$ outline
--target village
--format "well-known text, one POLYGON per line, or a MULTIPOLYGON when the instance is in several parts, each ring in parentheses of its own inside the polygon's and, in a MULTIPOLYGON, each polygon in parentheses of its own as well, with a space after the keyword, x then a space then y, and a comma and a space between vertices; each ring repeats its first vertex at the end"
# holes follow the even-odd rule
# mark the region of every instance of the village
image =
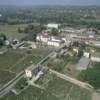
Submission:
MULTIPOLYGON (((5 84, 2 89, 2 86, 0 92, 1 97, 11 91, 15 94, 18 95, 25 90, 30 86, 34 86, 36 87, 44 90, 46 88, 44 84, 49 84, 48 82, 52 79, 44 79, 44 82, 43 81, 41 86, 40 83, 41 83, 40 81, 38 85, 38 80, 41 80, 41 77, 46 77, 49 73, 49 77, 53 75, 60 78, 79 86, 80 87, 84 88, 91 92, 93 91, 93 86, 92 86, 88 83, 83 81, 83 82, 77 79, 77 78, 80 73, 80 72, 92 67, 92 64, 95 62, 99 63, 100 61, 100 53, 99 49, 100 43, 100 35, 96 35, 95 30, 94 32, 92 28, 88 29, 84 28, 76 29, 71 27, 67 27, 67 26, 63 28, 59 27, 61 26, 60 24, 50 23, 46 25, 46 30, 41 31, 41 32, 36 35, 36 41, 21 41, 16 38, 10 38, 5 40, 4 47, 2 48, 8 48, 8 51, 11 49, 16 50, 21 50, 22 53, 24 49, 29 54, 25 54, 23 55, 28 56, 32 55, 34 57, 36 57, 37 55, 42 59, 39 59, 35 65, 34 60, 35 59, 35 60, 38 58, 31 59, 28 61, 26 61, 30 64, 23 64, 26 62, 22 59, 23 63, 17 70, 15 65, 10 68, 9 72, 14 73, 18 73, 18 74, 14 80, 16 80, 15 82, 11 81, 11 83, 6 86, 11 88, 6 90, 5 89, 5 84), (41 54, 38 50, 38 49, 44 50, 41 52, 41 54), (38 53, 34 55, 34 49, 36 53, 36 51, 38 51, 38 53), (24 66, 21 70, 20 69, 21 66, 24 66), (43 52, 47 53, 44 55, 43 52), (44 51, 45 50, 47 50, 48 51, 44 51), (47 83, 45 83, 46 80, 47 83), (40 56, 42 55, 43 57, 40 56)), ((6 55, 7 51, 6 49, 1 49, 0 52, 0 56, 2 55, 6 55)), ((18 66, 20 64, 17 64, 17 68, 18 66)))

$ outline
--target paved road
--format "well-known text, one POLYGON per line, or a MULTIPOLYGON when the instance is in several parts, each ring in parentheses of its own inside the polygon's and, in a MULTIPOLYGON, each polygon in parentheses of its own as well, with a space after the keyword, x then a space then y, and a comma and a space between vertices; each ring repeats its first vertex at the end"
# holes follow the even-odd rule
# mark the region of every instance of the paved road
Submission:
POLYGON ((80 81, 73 78, 60 73, 56 71, 50 69, 50 73, 51 72, 55 74, 59 77, 65 80, 80 86, 80 87, 85 88, 91 91, 93 90, 93 87, 90 85, 86 83, 80 81))
POLYGON ((24 76, 24 72, 22 72, 19 74, 13 79, 3 86, 0 90, 0 97, 1 97, 7 94, 12 88, 16 83, 17 82, 24 76))
MULTIPOLYGON (((24 71, 20 73, 16 76, 16 77, 6 84, 1 88, 0 89, 0 97, 1 97, 7 94, 13 87, 24 75, 24 71)), ((42 63, 49 57, 53 55, 54 52, 52 52, 44 58, 36 65, 37 67, 42 63)), ((30 67, 30 66, 29 65, 29 67, 30 67)))

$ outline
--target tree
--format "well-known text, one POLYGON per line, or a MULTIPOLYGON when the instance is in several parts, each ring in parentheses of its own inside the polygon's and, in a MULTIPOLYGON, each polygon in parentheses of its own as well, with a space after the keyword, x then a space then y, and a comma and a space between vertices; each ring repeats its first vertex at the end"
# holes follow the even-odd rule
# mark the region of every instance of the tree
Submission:
POLYGON ((81 49, 79 49, 78 56, 79 58, 83 56, 83 50, 81 49))
POLYGON ((18 28, 18 32, 21 33, 24 31, 19 27, 18 28))
POLYGON ((54 28, 53 28, 51 32, 51 34, 55 36, 58 35, 58 30, 54 28))
POLYGON ((92 85, 95 89, 100 89, 100 63, 95 63, 93 66, 93 68, 89 68, 86 70, 81 72, 78 77, 80 80, 85 81, 92 85))
POLYGON ((7 39, 6 35, 2 34, 0 36, 0 46, 3 46, 5 42, 6 39, 7 41, 7 39))

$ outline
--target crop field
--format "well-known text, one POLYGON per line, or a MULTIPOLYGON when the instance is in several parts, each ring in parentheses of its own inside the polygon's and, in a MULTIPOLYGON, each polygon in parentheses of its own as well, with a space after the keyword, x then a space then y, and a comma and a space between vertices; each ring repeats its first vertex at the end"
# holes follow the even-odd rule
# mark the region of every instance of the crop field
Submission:
POLYGON ((52 93, 54 95, 59 99, 57 100, 91 100, 91 95, 92 95, 90 91, 86 89, 80 87, 71 83, 56 76, 52 74, 47 74, 43 76, 35 83, 41 85, 42 87, 46 87, 44 88, 46 89, 48 93, 52 93))
POLYGON ((43 81, 46 86, 46 88, 45 89, 41 89, 33 86, 34 87, 30 87, 26 89, 26 90, 22 92, 18 95, 16 95, 10 92, 8 95, 1 99, 0 100, 91 100, 91 92, 87 90, 73 84, 69 82, 57 77, 57 76, 49 74, 46 77, 46 75, 41 79, 37 82, 36 83, 40 85, 43 85, 43 81), (46 85, 47 83, 49 85, 46 85), (46 81, 46 84, 45 83, 46 81))
POLYGON ((0 55, 0 84, 4 84, 10 80, 14 77, 19 73, 22 71, 24 71, 24 69, 28 67, 32 64, 36 64, 40 61, 46 56, 47 56, 50 51, 47 49, 43 50, 45 49, 41 48, 37 49, 39 48, 31 50, 28 54, 28 51, 26 50, 18 50, 20 49, 12 50, 13 49, 6 51, 8 52, 3 53, 5 54, 0 55), (6 76, 4 80, 3 77, 3 76, 6 76))

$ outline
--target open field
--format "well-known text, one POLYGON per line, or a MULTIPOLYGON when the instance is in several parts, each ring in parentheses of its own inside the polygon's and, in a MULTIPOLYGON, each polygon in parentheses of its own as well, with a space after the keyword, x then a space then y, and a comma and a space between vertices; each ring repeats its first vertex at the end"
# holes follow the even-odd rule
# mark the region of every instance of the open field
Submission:
POLYGON ((57 76, 54 75, 49 73, 50 74, 44 74, 46 75, 42 76, 42 80, 40 77, 40 80, 37 81, 36 84, 44 86, 43 85, 44 82, 45 89, 42 90, 42 89, 37 88, 33 86, 34 87, 29 87, 29 88, 22 92, 20 93, 22 94, 16 95, 10 92, 8 95, 1 99, 0 100, 91 100, 91 92, 87 90, 73 84, 69 82, 57 77, 57 76))
POLYGON ((29 52, 26 50, 18 50, 20 49, 13 50, 11 49, 4 53, 5 54, 0 55, 0 73, 1 71, 0 76, 0 84, 3 84, 7 82, 17 75, 19 73, 32 64, 36 64, 40 61, 46 56, 48 55, 49 51, 48 49, 39 48, 40 49, 34 49, 29 52), (3 76, 8 76, 3 80, 2 80, 3 78, 3 76))
POLYGON ((67 81, 57 77, 58 76, 56 76, 52 74, 49 74, 42 76, 36 83, 43 86, 44 87, 45 87, 48 92, 52 93, 61 100, 91 100, 91 92, 86 89, 82 88, 67 81))
POLYGON ((50 93, 47 93, 46 91, 39 89, 35 87, 30 87, 25 91, 21 93, 21 94, 17 96, 12 93, 9 93, 8 95, 1 99, 0 100, 61 100, 59 99, 50 93))
POLYGON ((20 39, 26 36, 26 34, 22 33, 18 33, 17 29, 19 28, 17 27, 22 27, 22 28, 26 27, 27 24, 20 24, 16 25, 0 25, 0 34, 4 34, 8 37, 11 37, 20 39))
MULTIPOLYGON (((0 25, 0 34, 5 34, 7 37, 20 39, 24 38, 24 37, 28 35, 24 33, 19 33, 18 30, 19 26, 20 28, 24 28, 27 27, 28 24, 19 24, 13 25, 9 25, 5 24, 7 25, 0 25)), ((32 23, 32 24, 37 26, 38 25, 40 24, 38 23, 32 23)))

